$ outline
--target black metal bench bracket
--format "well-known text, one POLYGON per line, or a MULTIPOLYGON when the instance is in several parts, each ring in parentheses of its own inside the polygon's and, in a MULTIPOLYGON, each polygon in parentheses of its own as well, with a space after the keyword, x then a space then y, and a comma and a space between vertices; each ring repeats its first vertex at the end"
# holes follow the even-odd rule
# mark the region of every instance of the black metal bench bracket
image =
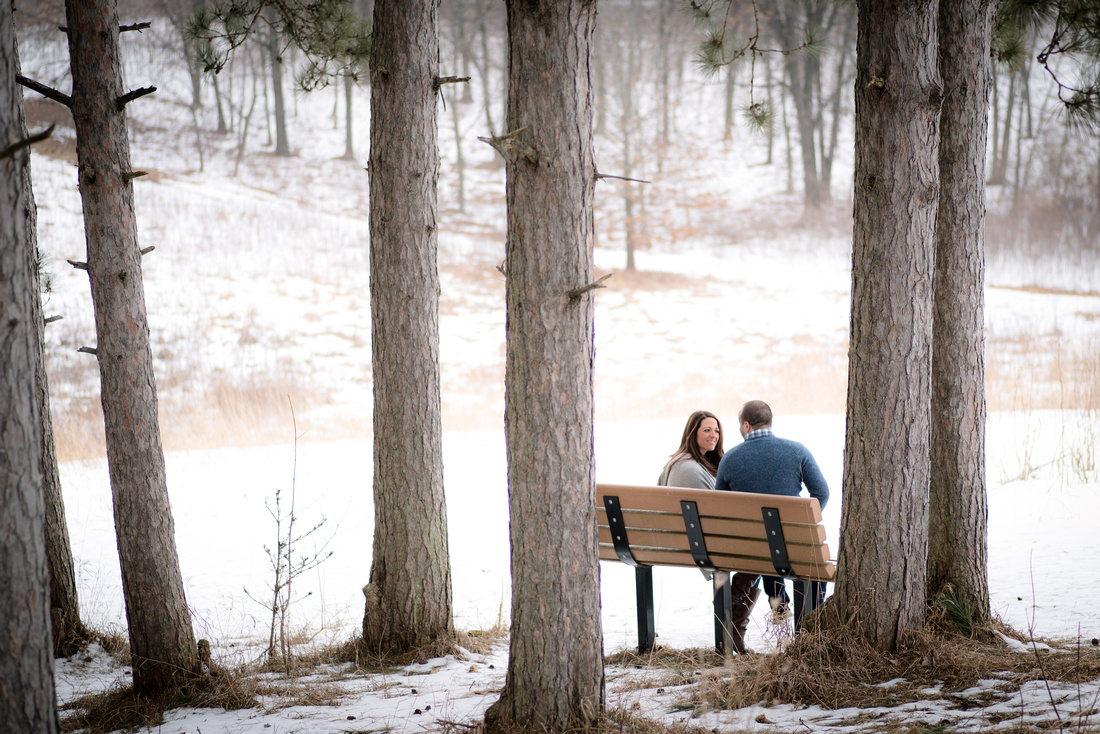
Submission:
POLYGON ((789 577, 793 576, 788 556, 778 508, 763 507, 762 514, 772 563, 777 575, 784 577, 789 577))
POLYGON ((696 503, 688 500, 681 500, 680 504, 691 554, 697 566, 702 569, 713 571, 714 566, 709 557, 707 550, 696 503))
POLYGON ((621 562, 630 566, 637 567, 642 565, 634 558, 630 549, 628 536, 618 497, 614 496, 604 496, 604 507, 607 518, 615 552, 621 562))

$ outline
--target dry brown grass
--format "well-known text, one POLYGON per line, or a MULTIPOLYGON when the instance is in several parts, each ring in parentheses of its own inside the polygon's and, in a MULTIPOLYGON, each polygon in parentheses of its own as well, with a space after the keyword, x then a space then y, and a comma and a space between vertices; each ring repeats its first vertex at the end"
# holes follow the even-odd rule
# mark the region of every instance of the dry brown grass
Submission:
POLYGON ((858 633, 842 627, 801 633, 781 654, 748 656, 727 675, 713 678, 711 685, 698 687, 691 703, 702 708, 736 709, 760 702, 818 705, 828 709, 890 707, 927 699, 952 699, 953 694, 975 686, 979 680, 1000 679, 1004 690, 1016 690, 1029 681, 1044 680, 1080 683, 1100 678, 1100 649, 1087 643, 1071 647, 1056 647, 1055 653, 1036 646, 1034 654, 1022 654, 992 637, 994 629, 1018 638, 1022 636, 994 622, 974 639, 934 630, 909 634, 896 652, 885 654, 864 641, 858 633), (889 681, 900 681, 888 688, 877 685, 889 681))
POLYGON ((1100 411, 1100 361, 1096 358, 1100 350, 1100 343, 1075 343, 1054 332, 1053 334, 1003 337, 993 336, 988 342, 986 360, 986 390, 989 409, 1002 411, 1050 410, 1054 409, 1100 411))
POLYGON ((165 711, 181 707, 238 709, 256 707, 255 698, 258 688, 256 683, 241 675, 214 667, 209 674, 189 682, 179 689, 156 696, 137 696, 131 686, 112 689, 103 693, 82 697, 61 706, 61 710, 74 712, 61 720, 61 732, 81 731, 87 734, 105 734, 120 730, 128 730, 162 724, 165 711))
MULTIPOLYGON (((293 423, 289 406, 291 401, 299 414, 298 433, 310 440, 362 437, 370 435, 371 416, 347 415, 343 419, 315 422, 301 416, 311 409, 328 404, 330 400, 323 391, 310 388, 303 383, 254 380, 238 385, 225 378, 211 380, 200 394, 193 394, 186 390, 173 392, 169 386, 160 391, 159 419, 163 446, 167 450, 178 450, 257 446, 291 442, 294 437, 293 423)), ((55 445, 59 461, 72 461, 103 457, 105 452, 102 408, 97 397, 66 400, 66 410, 54 410, 55 445)))
MULTIPOLYGON (((232 670, 213 664, 206 675, 188 682, 178 690, 151 697, 141 697, 134 694, 132 686, 117 687, 103 693, 82 697, 62 705, 61 712, 72 712, 62 719, 62 732, 82 731, 88 734, 101 734, 162 724, 165 711, 177 708, 221 708, 230 710, 257 707, 262 699, 269 711, 300 706, 338 706, 348 692, 340 683, 376 673, 391 673, 403 667, 446 655, 462 659, 465 650, 475 653, 486 652, 507 636, 506 629, 473 632, 455 632, 452 636, 403 654, 389 657, 366 654, 359 638, 296 655, 290 676, 283 675, 281 665, 263 663, 243 666, 232 670)), ((108 636, 97 634, 96 638, 120 665, 128 665, 129 649, 122 635, 108 636)), ((356 687, 356 692, 385 689, 394 685, 391 681, 381 681, 373 688, 356 687)))

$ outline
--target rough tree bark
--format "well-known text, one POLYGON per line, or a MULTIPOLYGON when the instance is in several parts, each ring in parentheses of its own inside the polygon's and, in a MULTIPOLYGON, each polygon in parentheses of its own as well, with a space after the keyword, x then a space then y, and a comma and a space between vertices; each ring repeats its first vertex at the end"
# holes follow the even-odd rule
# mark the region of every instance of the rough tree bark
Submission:
POLYGON ((176 547, 158 419, 157 399, 134 208, 130 154, 124 106, 119 47, 119 24, 115 0, 66 0, 66 12, 73 86, 71 108, 76 126, 79 179, 87 244, 87 263, 94 309, 108 461, 136 692, 143 695, 171 688, 198 669, 197 647, 185 598, 176 547))
POLYGON ((934 252, 939 190, 938 134, 941 88, 937 64, 936 0, 858 0, 855 190, 852 293, 844 489, 837 586, 832 603, 841 620, 854 622, 858 631, 882 650, 894 649, 905 632, 922 626, 925 613, 925 569, 927 550, 932 314, 934 252))
POLYGON ((492 142, 507 160, 506 326, 507 336, 505 421, 509 484, 512 592, 510 658, 504 691, 485 716, 488 730, 497 731, 516 726, 556 731, 593 726, 603 704, 604 689, 593 462, 593 329, 592 264, 594 173, 589 65, 596 14, 595 0, 508 0, 509 79, 507 133, 492 142))
MULTIPOLYGON (((45 532, 47 561, 50 583, 50 608, 54 656, 65 657, 75 652, 89 639, 90 634, 81 620, 75 574, 54 440, 48 381, 45 364, 45 323, 42 310, 41 291, 38 269, 37 214, 31 183, 30 160, 23 168, 25 230, 27 235, 26 256, 37 296, 31 300, 32 320, 36 333, 35 353, 36 395, 40 417, 41 470, 45 505, 45 532)), ((18 98, 19 127, 23 136, 27 134, 21 94, 18 98)))
POLYGON ((951 592, 978 625, 990 616, 987 561, 987 504, 985 474, 984 304, 984 182, 991 69, 990 46, 995 0, 940 0, 939 65, 945 91, 941 117, 939 154, 941 185, 939 203, 934 304, 932 392, 932 427, 928 573, 927 586, 930 597, 951 592))
POLYGON ((374 477, 375 533, 363 628, 364 641, 368 651, 385 653, 408 650, 446 637, 452 630, 450 566, 442 470, 440 386, 438 341, 437 196, 438 167, 436 81, 438 74, 438 0, 376 0, 371 65, 370 219, 371 295, 374 398, 374 477))
POLYGON ((24 171, 29 162, 29 149, 11 150, 10 146, 25 140, 21 114, 22 94, 16 80, 18 67, 12 3, 0 1, 0 407, 0 518, 0 690, 0 731, 55 734, 58 730, 49 619, 49 584, 45 546, 44 507, 40 459, 40 418, 36 399, 35 348, 36 331, 32 303, 38 296, 27 253, 31 245, 26 229, 24 171))

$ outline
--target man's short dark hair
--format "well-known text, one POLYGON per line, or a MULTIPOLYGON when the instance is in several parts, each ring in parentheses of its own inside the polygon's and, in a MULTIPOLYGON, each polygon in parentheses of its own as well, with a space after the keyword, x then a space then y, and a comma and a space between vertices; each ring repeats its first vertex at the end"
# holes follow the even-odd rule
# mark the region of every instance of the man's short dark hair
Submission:
POLYGON ((772 410, 768 404, 760 400, 753 400, 744 404, 740 411, 739 418, 742 423, 747 421, 753 429, 763 428, 771 425, 772 421, 772 410))

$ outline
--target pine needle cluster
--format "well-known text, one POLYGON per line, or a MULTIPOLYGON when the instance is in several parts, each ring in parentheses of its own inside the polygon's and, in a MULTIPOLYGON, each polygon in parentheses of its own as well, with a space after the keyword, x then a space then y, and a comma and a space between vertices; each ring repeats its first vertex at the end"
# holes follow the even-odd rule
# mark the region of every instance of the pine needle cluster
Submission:
POLYGON ((1034 59, 1042 65, 1057 86, 1059 99, 1065 110, 1070 124, 1100 130, 1100 5, 1093 0, 1003 0, 998 7, 992 47, 994 59, 1014 72, 1021 71, 1036 47, 1042 45, 1034 59))
POLYGON ((821 29, 809 23, 800 29, 801 41, 796 48, 767 48, 762 40, 762 21, 766 21, 777 10, 766 3, 752 2, 750 6, 731 0, 689 0, 685 8, 705 35, 696 50, 695 65, 707 78, 715 76, 728 66, 747 57, 752 66, 749 85, 749 102, 740 109, 748 130, 765 135, 772 130, 776 121, 776 114, 771 105, 755 98, 755 63, 767 54, 789 55, 799 53, 820 57, 829 49, 821 29))
POLYGON ((298 86, 307 92, 326 85, 338 74, 357 76, 368 65, 371 48, 370 22, 356 11, 348 0, 220 0, 194 14, 187 25, 187 35, 195 42, 196 56, 204 71, 218 73, 241 45, 265 31, 276 34, 283 51, 292 46, 303 52, 308 61, 297 77, 298 86))

